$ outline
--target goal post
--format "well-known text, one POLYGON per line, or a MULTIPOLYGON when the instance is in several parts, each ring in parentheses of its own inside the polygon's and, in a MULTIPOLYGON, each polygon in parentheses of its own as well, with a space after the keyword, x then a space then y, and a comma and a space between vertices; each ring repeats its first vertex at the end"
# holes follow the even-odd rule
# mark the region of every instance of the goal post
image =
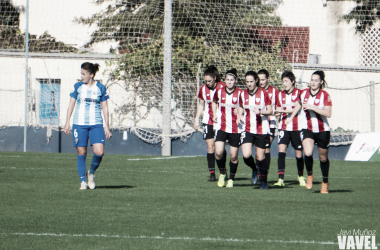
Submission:
POLYGON ((163 106, 162 119, 162 155, 165 156, 171 156, 171 102, 172 98, 171 87, 171 80, 172 76, 171 72, 172 68, 172 0, 165 0, 165 5, 164 10, 165 14, 164 23, 164 84, 162 91, 163 98, 162 99, 163 106))

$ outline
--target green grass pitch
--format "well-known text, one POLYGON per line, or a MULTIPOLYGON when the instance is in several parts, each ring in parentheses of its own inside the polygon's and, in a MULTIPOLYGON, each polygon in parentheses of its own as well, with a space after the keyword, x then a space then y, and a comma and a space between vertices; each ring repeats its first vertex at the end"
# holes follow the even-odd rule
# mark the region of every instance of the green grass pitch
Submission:
MULTIPOLYGON (((286 160, 285 188, 274 188, 273 183, 277 181, 277 159, 273 157, 269 177, 269 190, 263 191, 250 185, 250 171, 241 158, 233 189, 219 188, 215 182, 209 184, 206 157, 175 157, 164 159, 154 156, 105 155, 95 178, 97 189, 81 191, 76 168, 76 155, 68 154, 1 152, 0 157, 0 249, 339 249, 337 235, 342 230, 362 229, 377 230, 378 237, 380 228, 379 209, 380 167, 378 163, 330 161, 330 194, 319 194, 322 179, 318 160, 314 162, 314 186, 311 191, 297 185, 295 160, 286 160)), ((88 168, 93 155, 88 155, 87 162, 88 168)))

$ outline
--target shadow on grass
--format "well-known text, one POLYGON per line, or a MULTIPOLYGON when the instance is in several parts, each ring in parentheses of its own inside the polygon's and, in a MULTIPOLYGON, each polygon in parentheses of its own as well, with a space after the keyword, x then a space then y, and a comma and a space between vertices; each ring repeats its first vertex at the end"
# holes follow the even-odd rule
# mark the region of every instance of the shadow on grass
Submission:
POLYGON ((250 180, 250 178, 243 178, 239 177, 241 178, 236 178, 235 177, 234 182, 237 181, 241 181, 250 180))
POLYGON ((284 181, 285 185, 298 185, 299 187, 299 182, 297 181, 284 181))
POLYGON ((293 187, 286 184, 284 185, 286 186, 280 186, 268 185, 269 188, 274 189, 286 189, 293 188, 293 187))
MULTIPOLYGON (((353 190, 329 190, 329 193, 349 193, 353 192, 353 190)), ((318 191, 314 191, 313 193, 320 193, 320 191, 316 190, 318 191)))
POLYGON ((124 185, 120 185, 116 186, 117 185, 113 186, 96 186, 96 189, 117 189, 130 188, 134 188, 134 186, 124 185))
POLYGON ((254 186, 250 183, 244 184, 235 184, 234 182, 234 188, 235 186, 238 187, 244 187, 248 186, 252 187, 254 186))

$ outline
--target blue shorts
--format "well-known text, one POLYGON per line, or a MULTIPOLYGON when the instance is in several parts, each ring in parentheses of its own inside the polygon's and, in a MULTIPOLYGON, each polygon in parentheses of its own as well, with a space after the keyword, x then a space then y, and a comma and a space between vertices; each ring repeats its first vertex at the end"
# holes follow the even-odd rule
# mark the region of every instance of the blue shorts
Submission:
POLYGON ((91 145, 92 146, 93 144, 100 143, 105 144, 105 140, 104 129, 102 124, 94 125, 79 125, 73 124, 72 130, 73 132, 73 143, 74 147, 87 147, 88 145, 88 139, 90 139, 91 145))

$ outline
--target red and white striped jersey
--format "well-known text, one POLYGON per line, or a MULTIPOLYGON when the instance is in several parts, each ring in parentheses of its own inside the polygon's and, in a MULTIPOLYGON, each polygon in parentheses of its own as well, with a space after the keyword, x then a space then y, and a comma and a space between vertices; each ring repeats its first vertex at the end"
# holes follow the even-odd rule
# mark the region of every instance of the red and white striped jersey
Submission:
POLYGON ((217 130, 221 130, 227 133, 240 133, 237 122, 236 124, 238 115, 238 111, 240 100, 240 95, 242 91, 237 86, 233 92, 229 93, 226 92, 226 86, 225 88, 220 89, 216 92, 214 96, 214 100, 218 102, 218 107, 217 116, 219 122, 215 126, 217 130))
MULTIPOLYGON (((264 89, 268 94, 269 98, 271 101, 272 109, 275 110, 276 108, 276 100, 279 94, 279 90, 277 88, 267 85, 269 86, 265 89, 264 89)), ((268 119, 270 128, 276 128, 276 116, 268 116, 268 119)))
POLYGON ((214 89, 211 89, 205 84, 201 87, 199 91, 198 98, 205 101, 205 108, 203 114, 202 123, 204 124, 213 125, 213 119, 212 104, 215 92, 219 89, 221 89, 225 87, 225 83, 221 82, 218 82, 214 89))
MULTIPOLYGON (((297 102, 299 102, 300 98, 301 90, 297 88, 295 88, 289 93, 288 93, 284 90, 279 93, 276 104, 276 107, 282 108, 284 110, 291 110, 295 108, 297 102)), ((300 116, 301 112, 300 110, 295 117, 293 119, 288 125, 285 124, 286 120, 290 118, 292 114, 293 113, 282 113, 280 117, 280 123, 278 129, 282 130, 291 131, 298 131, 302 130, 301 122, 302 116, 300 116)))
POLYGON ((244 90, 241 94, 240 105, 245 109, 243 130, 255 134, 267 134, 270 132, 269 127, 268 116, 264 115, 256 114, 254 110, 256 108, 260 110, 266 110, 266 106, 271 105, 271 101, 266 91, 262 88, 258 88, 255 93, 249 94, 248 89, 244 90))
MULTIPOLYGON (((302 128, 310 130, 314 133, 322 132, 326 131, 330 131, 330 129, 327 118, 310 110, 302 110, 302 114, 304 117, 303 121, 302 128)), ((319 109, 323 109, 327 106, 332 106, 332 101, 330 95, 324 90, 320 89, 316 95, 312 96, 309 89, 305 89, 301 94, 300 98, 303 103, 307 102, 307 103, 315 106, 319 108, 319 109)))

